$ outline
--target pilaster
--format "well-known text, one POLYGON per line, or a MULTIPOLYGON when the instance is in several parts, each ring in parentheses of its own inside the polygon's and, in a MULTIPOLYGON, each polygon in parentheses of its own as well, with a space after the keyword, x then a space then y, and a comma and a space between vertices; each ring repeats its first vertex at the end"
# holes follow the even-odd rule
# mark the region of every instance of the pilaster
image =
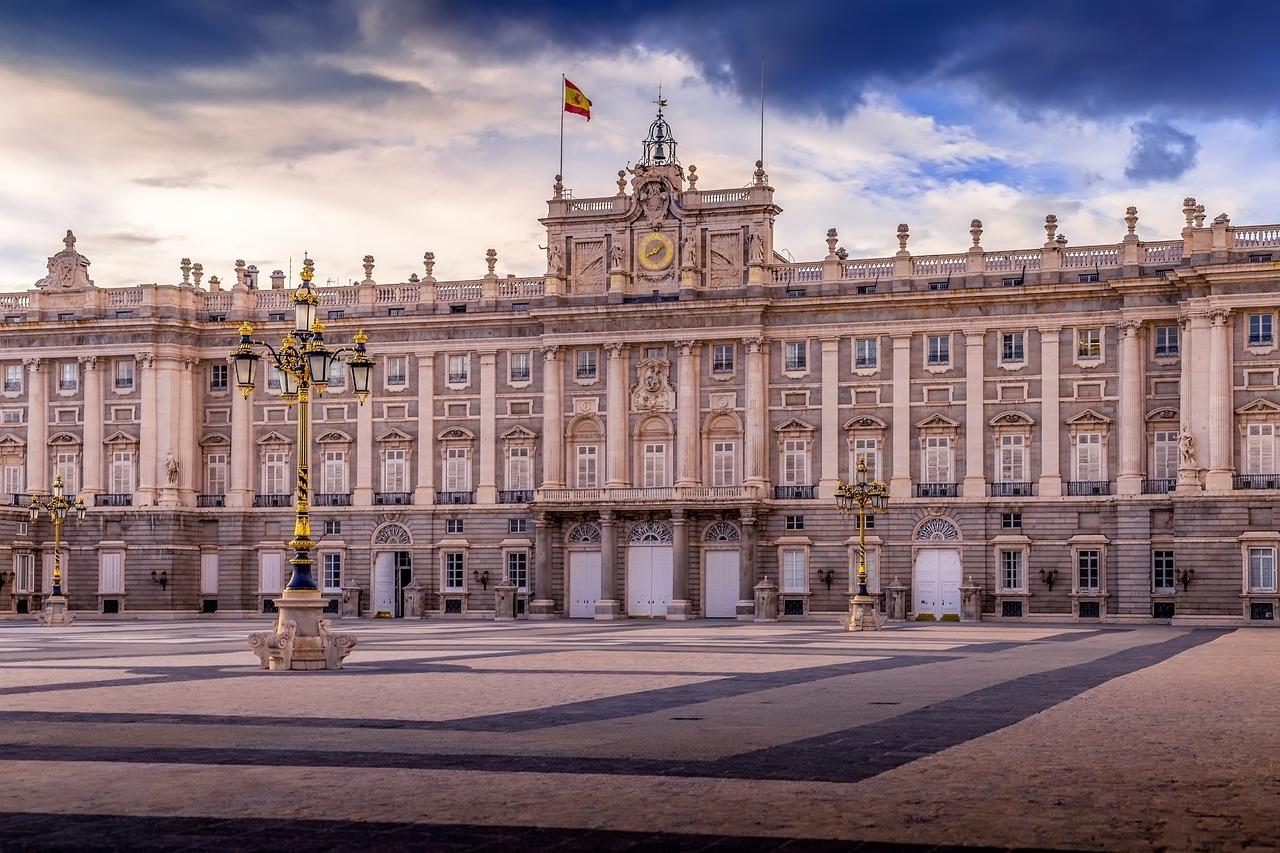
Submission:
POLYGON ((563 488, 565 484, 563 456, 564 438, 563 413, 563 375, 558 346, 550 345, 542 348, 544 360, 543 373, 543 466, 542 487, 547 488, 563 488))
POLYGON ((897 499, 910 498, 912 493, 910 438, 910 361, 911 335, 900 335, 892 337, 892 419, 892 474, 890 482, 890 497, 897 499))
POLYGON ((373 506, 373 462, 377 449, 374 442, 373 431, 373 410, 374 404, 372 397, 366 404, 357 407, 357 435, 354 449, 355 457, 355 487, 352 493, 352 502, 354 506, 373 506))
POLYGON ((605 343, 607 363, 606 462, 606 488, 623 488, 628 484, 627 461, 628 408, 627 393, 628 353, 625 345, 617 342, 605 343))
POLYGON ((762 337, 749 337, 742 340, 745 351, 745 401, 746 419, 745 434, 744 485, 763 489, 767 487, 769 479, 765 462, 765 443, 768 426, 767 405, 767 360, 765 356, 765 343, 762 337))
POLYGON ((49 492, 49 467, 47 463, 48 441, 48 379, 42 361, 37 358, 30 358, 23 361, 27 371, 28 418, 27 431, 26 483, 30 492, 44 494, 49 492))
POLYGON ((418 371, 417 377, 418 397, 418 438, 417 473, 414 494, 414 503, 418 505, 430 505, 434 503, 435 495, 434 397, 434 354, 416 356, 418 371))
POLYGON ((673 532, 673 595, 668 603, 666 617, 671 620, 683 620, 691 618, 694 614, 689 596, 689 525, 683 509, 672 510, 671 521, 673 532))
POLYGON ((1145 422, 1143 417, 1142 370, 1142 348, 1140 342, 1141 321, 1127 318, 1120 323, 1120 395, 1119 418, 1120 440, 1120 467, 1117 479, 1117 493, 1123 495, 1139 495, 1142 491, 1145 422))
POLYGON ((821 342, 821 425, 820 452, 821 474, 818 484, 818 498, 824 500, 833 499, 839 476, 839 338, 824 338, 821 342))
POLYGON ((594 619, 599 620, 613 620, 619 618, 621 613, 616 590, 617 526, 614 514, 610 511, 603 511, 600 516, 600 527, 602 536, 601 547, 601 596, 596 605, 594 619))
POLYGON ((1061 329, 1054 327, 1040 329, 1041 359, 1041 471, 1038 484, 1038 492, 1040 497, 1054 497, 1062 495, 1061 458, 1060 361, 1060 349, 1061 329))
POLYGON ((254 451, 252 418, 253 406, 252 394, 247 400, 237 391, 232 392, 231 405, 231 414, 232 422, 230 454, 229 487, 225 503, 229 507, 248 507, 252 505, 253 483, 252 471, 253 467, 254 451))
POLYGON ((678 356, 677 420, 676 427, 676 487, 695 486, 701 482, 698 469, 698 416, 699 412, 698 397, 698 380, 696 366, 695 341, 676 341, 678 356))
POLYGON ((141 382, 141 411, 138 468, 139 479, 135 497, 135 506, 149 506, 156 504, 158 458, 159 452, 158 431, 160 427, 158 401, 159 385, 158 368, 154 353, 146 352, 137 354, 136 359, 141 382))
POLYGON ((1232 357, 1228 327, 1230 312, 1225 310, 1215 310, 1210 313, 1210 371, 1209 424, 1210 430, 1209 469, 1206 475, 1205 488, 1210 491, 1231 491, 1234 472, 1232 457, 1232 357))
POLYGON ((984 353, 985 331, 971 331, 965 333, 966 356, 966 380, 965 475, 963 483, 963 493, 966 498, 982 498, 986 495, 985 457, 987 432, 984 414, 984 353))
POLYGON ((497 449, 496 428, 496 353, 488 352, 479 354, 480 368, 480 424, 479 447, 479 479, 475 500, 480 504, 495 504, 497 495, 496 482, 496 453, 497 449))
POLYGON ((83 416, 84 430, 83 441, 82 492, 86 497, 86 505, 93 505, 93 495, 103 492, 104 467, 103 462, 103 384, 102 371, 98 368, 96 356, 80 356, 79 361, 84 383, 84 412, 83 416))

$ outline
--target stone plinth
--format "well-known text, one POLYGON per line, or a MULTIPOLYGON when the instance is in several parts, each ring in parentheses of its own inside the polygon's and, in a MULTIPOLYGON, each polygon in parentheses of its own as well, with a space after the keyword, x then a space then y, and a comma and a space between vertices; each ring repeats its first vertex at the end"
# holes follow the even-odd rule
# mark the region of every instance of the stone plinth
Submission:
POLYGON ((669 601, 667 605, 666 616, 667 620, 672 620, 681 621, 690 619, 694 617, 692 604, 689 600, 678 599, 669 601))
POLYGON ((262 668, 270 671, 340 669, 344 660, 356 643, 355 635, 332 633, 329 619, 322 618, 326 603, 318 591, 286 591, 282 597, 274 600, 279 615, 276 630, 272 632, 259 632, 249 635, 248 642, 259 657, 262 668))
POLYGON ((981 621, 981 605, 982 587, 975 585, 971 576, 968 583, 959 587, 961 602, 960 622, 974 622, 981 621))
POLYGON ((611 599, 602 599, 597 601, 595 608, 594 619, 602 621, 616 620, 621 618, 621 609, 618 601, 611 599))
POLYGON ((40 623, 47 627, 66 626, 72 623, 74 616, 69 611, 66 596, 55 596, 51 595, 45 600, 43 609, 38 616, 40 623))
POLYGON ((542 620, 555 618, 556 614, 556 606, 554 600, 546 599, 535 599, 529 603, 529 615, 531 619, 542 620))
POLYGON ((877 631, 880 626, 875 609, 875 599, 871 596, 854 595, 850 599, 850 614, 847 627, 849 631, 877 631))
POLYGON ((888 621, 905 621, 907 612, 907 598, 908 588, 895 577, 894 582, 885 588, 886 593, 888 621))
POLYGON ((505 579, 496 585, 494 591, 494 621, 515 621, 516 617, 515 613, 517 585, 505 579))
POLYGON ((770 578, 766 577, 753 587, 755 594, 755 608, 754 621, 761 622, 770 622, 778 620, 779 601, 777 585, 770 578))

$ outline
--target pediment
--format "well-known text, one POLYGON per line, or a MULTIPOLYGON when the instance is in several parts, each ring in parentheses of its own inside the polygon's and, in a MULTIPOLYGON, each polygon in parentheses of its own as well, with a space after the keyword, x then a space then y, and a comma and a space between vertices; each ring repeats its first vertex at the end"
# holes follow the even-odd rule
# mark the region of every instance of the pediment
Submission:
POLYGON ((1155 421, 1179 421, 1179 412, 1175 409, 1166 407, 1154 410, 1146 416, 1146 420, 1150 422, 1155 421))
POLYGON ((521 426, 515 426, 501 434, 501 438, 508 441, 519 440, 532 440, 536 438, 536 434, 525 427, 521 426))
POLYGON ((1008 411, 999 413, 990 419, 989 425, 993 427, 1027 427, 1034 426, 1035 422, 1033 418, 1021 411, 1008 411))
POLYGON ((398 428, 391 428, 378 437, 376 441, 380 443, 397 442, 413 442, 413 437, 398 428))
POLYGON ((438 434, 437 439, 443 441, 471 441, 475 439, 475 435, 469 430, 462 427, 450 427, 443 430, 438 434))
POLYGON ((25 448, 26 444, 25 440, 18 436, 10 433, 0 435, 0 448, 25 448))
POLYGON ((229 445, 230 441, 226 436, 214 433, 206 435, 199 440, 199 445, 204 447, 213 446, 220 446, 229 445))
POLYGON ((1280 412, 1280 406, 1266 399, 1258 398, 1237 409, 1236 413, 1242 415, 1273 415, 1280 412))
POLYGON ((261 445, 274 444, 291 444, 292 442, 289 438, 276 431, 270 431, 259 439, 257 443, 261 445))
POLYGON ((788 432, 802 432, 811 433, 815 431, 815 427, 795 418, 792 418, 775 428, 775 432, 783 433, 788 432))
POLYGON ((958 429, 960 426, 959 422, 940 413, 936 413, 915 424, 917 429, 958 429))
POLYGON ((138 438, 122 431, 117 431, 105 438, 103 443, 108 445, 117 444, 138 444, 138 438))
POLYGON ((882 430, 887 429, 887 425, 883 420, 871 415, 858 415, 846 422, 843 428, 847 431, 857 429, 867 429, 882 430))
POLYGON ((1112 419, 1091 409, 1087 409, 1066 420, 1067 425, 1106 425, 1111 423, 1112 419))
POLYGON ((81 444, 81 439, 73 434, 64 432, 55 434, 48 439, 48 444, 53 445, 77 445, 81 444))
POLYGON ((340 430, 330 430, 321 435, 316 439, 317 443, 324 444, 337 444, 341 443, 350 444, 353 440, 351 436, 345 432, 340 430))

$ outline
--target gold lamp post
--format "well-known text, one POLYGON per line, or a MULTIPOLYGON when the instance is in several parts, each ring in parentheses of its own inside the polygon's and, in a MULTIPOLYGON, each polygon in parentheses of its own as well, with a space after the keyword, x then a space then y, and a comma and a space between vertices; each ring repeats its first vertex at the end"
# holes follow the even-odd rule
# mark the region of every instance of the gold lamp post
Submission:
POLYGON ((78 523, 85 519, 86 507, 82 499, 77 497, 73 503, 65 494, 63 476, 59 473, 55 476, 52 496, 42 499, 32 493, 29 511, 31 523, 37 522, 43 511, 49 518, 54 528, 54 552, 50 595, 46 599, 41 620, 44 625, 69 625, 70 619, 67 608, 67 601, 62 591, 62 568, 61 564, 62 528, 69 514, 73 512, 78 523))
MULTIPOLYGON (((319 398, 325 393, 334 361, 348 365, 354 395, 361 406, 370 394, 373 361, 366 352, 367 337, 362 330, 354 335, 353 345, 329 350, 324 340, 324 325, 316 318, 319 295, 311 285, 314 274, 314 262, 305 259, 300 284, 290 297, 295 311, 294 330, 283 338, 278 349, 266 342, 253 339, 253 328, 246 322, 239 327, 240 344, 228 355, 234 366, 237 386, 246 400, 254 391, 256 366, 262 358, 256 349, 263 349, 282 378, 281 397, 287 406, 297 405, 297 453, 294 532, 289 542, 291 575, 276 603, 279 614, 276 636, 287 639, 291 654, 280 657, 287 665, 270 668, 326 669, 327 639, 321 637, 319 621, 324 604, 313 569, 311 529, 309 515, 309 482, 310 404, 313 397, 319 398)), ((280 649, 279 639, 272 648, 280 649)))
POLYGON ((867 588, 866 547, 865 543, 867 510, 883 510, 888 504, 889 490, 885 483, 869 478, 865 457, 858 455, 854 482, 838 481, 835 493, 836 509, 845 516, 856 513, 858 526, 857 592, 850 600, 850 617, 848 627, 850 631, 876 630, 878 626, 875 614, 874 601, 867 588))

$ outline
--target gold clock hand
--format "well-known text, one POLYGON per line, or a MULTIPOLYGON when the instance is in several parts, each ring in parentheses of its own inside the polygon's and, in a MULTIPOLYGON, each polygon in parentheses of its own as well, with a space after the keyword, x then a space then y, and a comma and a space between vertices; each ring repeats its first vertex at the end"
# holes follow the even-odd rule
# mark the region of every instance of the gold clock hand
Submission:
POLYGON ((661 251, 662 247, 661 245, 655 245, 651 250, 647 252, 647 256, 652 256, 657 254, 661 251))

